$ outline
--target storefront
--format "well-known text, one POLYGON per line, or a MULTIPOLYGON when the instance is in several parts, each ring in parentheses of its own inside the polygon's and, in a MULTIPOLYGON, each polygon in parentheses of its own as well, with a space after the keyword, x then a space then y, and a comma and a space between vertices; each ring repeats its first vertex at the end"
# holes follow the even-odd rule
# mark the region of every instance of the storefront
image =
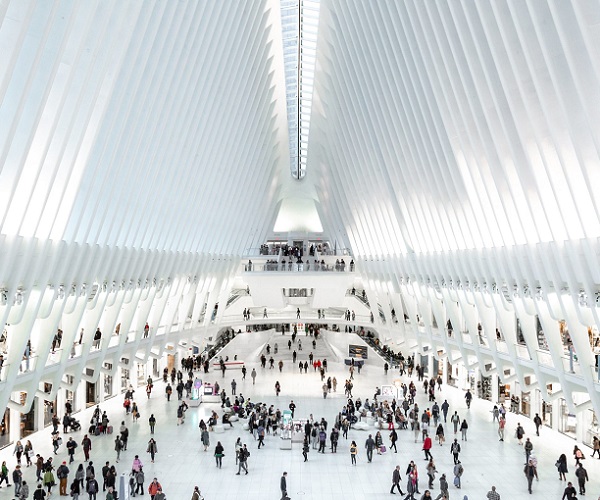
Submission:
MULTIPOLYGON (((97 394, 96 383, 88 382, 86 380, 86 407, 94 406, 97 401, 97 394)), ((92 377, 94 372, 92 369, 86 368, 86 372, 85 372, 88 377, 92 377)))
POLYGON ((10 439, 10 410, 7 408, 4 413, 3 417, 0 421, 0 449, 5 447, 9 445, 12 441, 10 439))
POLYGON ((492 376, 486 376, 480 375, 480 379, 477 383, 477 395, 480 399, 484 399, 492 402, 492 376))
POLYGON ((449 385, 453 387, 457 387, 458 385, 458 368, 453 366, 448 360, 447 362, 447 367, 446 374, 447 372, 446 383, 449 385))
MULTIPOLYGON (((45 428, 51 425, 53 416, 57 413, 56 403, 56 399, 52 400, 54 401, 44 400, 44 409, 43 422, 45 428)), ((44 383, 44 393, 50 394, 52 390, 52 385, 48 383, 44 383)))
POLYGON ((570 413, 567 405, 565 400, 561 398, 559 401, 559 412, 558 431, 570 437, 576 439, 577 435, 577 419, 575 414, 570 413))
MULTIPOLYGON (((37 431, 38 430, 36 414, 36 408, 38 399, 34 398, 31 408, 26 414, 21 413, 20 432, 20 438, 22 439, 37 431)), ((26 400, 27 393, 20 393, 20 404, 24 405, 26 400)))
POLYGON ((593 441, 594 437, 600 438, 600 429, 597 417, 594 410, 590 409, 583 412, 582 419, 582 425, 584 426, 585 432, 583 438, 583 443, 591 447, 593 446, 593 441))

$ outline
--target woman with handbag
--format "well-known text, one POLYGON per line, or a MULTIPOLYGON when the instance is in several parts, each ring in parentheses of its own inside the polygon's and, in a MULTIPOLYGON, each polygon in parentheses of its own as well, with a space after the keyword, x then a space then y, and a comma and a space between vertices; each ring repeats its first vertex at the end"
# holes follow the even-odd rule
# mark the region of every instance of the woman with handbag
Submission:
POLYGON ((223 467, 222 466, 222 458, 224 455, 224 448, 220 442, 219 440, 216 445, 214 454, 216 461, 216 466, 219 468, 223 467))

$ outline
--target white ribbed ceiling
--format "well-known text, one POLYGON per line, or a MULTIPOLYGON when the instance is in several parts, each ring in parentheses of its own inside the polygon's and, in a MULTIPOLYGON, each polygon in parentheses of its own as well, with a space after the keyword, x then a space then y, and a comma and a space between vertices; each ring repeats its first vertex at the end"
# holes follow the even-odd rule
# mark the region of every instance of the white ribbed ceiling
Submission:
POLYGON ((333 0, 295 2, 270 0, 240 2, 74 1, 41 2, 20 0, 0 3, 0 219, 4 235, 156 250, 240 254, 259 245, 273 228, 281 202, 291 197, 315 200, 326 233, 358 255, 395 255, 503 247, 600 237, 600 216, 596 194, 600 189, 600 104, 599 3, 590 2, 539 1, 450 2, 333 0), (299 32, 303 57, 315 59, 315 70, 306 73, 306 102, 290 109, 291 86, 301 84, 290 74, 289 43, 299 32), (297 120, 307 111, 301 125, 311 123, 310 141, 290 142, 289 115, 297 120), (290 183, 290 156, 299 155, 308 175, 300 182, 290 183), (304 6, 305 33, 294 28, 290 11, 304 6))
POLYGON ((2 1, 0 37, 0 218, 3 234, 105 245, 180 251, 240 252, 246 247, 257 246, 274 222, 282 161, 287 157, 287 135, 283 104, 281 51, 276 39, 280 34, 278 4, 264 0, 245 2, 101 1, 77 2, 2 1))

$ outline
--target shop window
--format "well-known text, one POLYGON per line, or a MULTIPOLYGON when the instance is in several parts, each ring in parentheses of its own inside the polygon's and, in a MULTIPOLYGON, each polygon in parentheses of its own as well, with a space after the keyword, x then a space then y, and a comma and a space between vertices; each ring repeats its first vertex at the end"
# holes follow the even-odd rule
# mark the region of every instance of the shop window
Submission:
POLYGON ((491 391, 492 377, 490 376, 485 376, 481 375, 481 380, 477 383, 477 387, 478 397, 485 400, 492 401, 492 389, 491 391))
POLYGON ((590 409, 586 413, 584 419, 584 423, 587 427, 586 432, 584 438, 584 444, 589 446, 593 446, 593 441, 594 437, 600 437, 600 429, 599 425, 598 420, 594 411, 590 409))
POLYGON ((543 424, 548 427, 552 427, 552 404, 542 400, 541 409, 541 416, 543 424))
MULTIPOLYGON (((20 438, 22 439, 28 436, 37 431, 37 420, 35 416, 36 414, 36 406, 37 400, 35 397, 33 403, 29 412, 25 414, 21 413, 20 432, 20 438)), ((25 404, 27 393, 24 392, 20 394, 20 402, 23 406, 25 404)))
POLYGON ((0 422, 0 449, 5 447, 11 444, 12 442, 10 439, 10 409, 6 408, 3 416, 0 422))
POLYGON ((576 438, 577 420, 575 414, 570 413, 567 405, 565 399, 559 399, 559 422, 558 431, 572 438, 576 438))

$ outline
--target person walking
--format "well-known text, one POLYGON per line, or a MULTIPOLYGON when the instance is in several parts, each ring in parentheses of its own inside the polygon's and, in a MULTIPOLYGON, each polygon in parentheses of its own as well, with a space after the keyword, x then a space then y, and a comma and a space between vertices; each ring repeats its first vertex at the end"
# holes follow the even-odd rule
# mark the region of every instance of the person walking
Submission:
POLYGON ((520 445, 523 445, 522 439, 523 439, 525 433, 523 428, 519 422, 517 425, 517 427, 515 432, 515 436, 517 437, 519 446, 520 445))
POLYGON ((440 446, 442 446, 444 441, 444 431, 443 424, 440 422, 436 430, 436 436, 438 440, 440 446))
POLYGON ((150 493, 151 500, 155 500, 156 494, 160 491, 162 491, 162 487, 158 481, 158 480, 155 476, 150 484, 148 490, 149 495, 150 493))
POLYGON ((463 472, 464 474, 464 469, 460 461, 458 461, 458 463, 454 465, 453 471, 454 477, 454 484, 457 488, 461 489, 461 479, 463 472))
POLYGON ((203 500, 203 498, 201 495, 201 493, 198 486, 195 486, 193 494, 191 500, 203 500))
POLYGON ((119 434, 115 438, 114 444, 114 448, 116 452, 116 462, 118 463, 120 458, 120 454, 121 452, 124 448, 123 442, 119 434))
POLYGON ((579 491, 580 495, 585 495, 586 492, 585 483, 589 480, 587 472, 582 463, 579 463, 579 464, 575 472, 575 474, 578 480, 579 491))
POLYGON ((97 492, 98 494, 99 487, 98 483, 94 476, 92 475, 87 479, 86 486, 86 492, 87 492, 89 496, 89 500, 96 500, 97 492))
POLYGON ((532 485, 535 474, 536 473, 535 468, 532 462, 532 460, 529 460, 527 464, 525 466, 523 471, 527 479, 528 485, 528 491, 531 495, 532 493, 532 485))
POLYGON ((353 439, 350 446, 351 464, 353 465, 357 465, 356 461, 356 457, 358 453, 358 448, 356 443, 353 439))
POLYGON ((446 479, 446 475, 442 474, 439 480, 440 486, 440 492, 438 496, 437 496, 435 500, 439 500, 443 498, 445 499, 449 499, 449 487, 448 483, 446 479))
POLYGON ((151 416, 149 418, 150 433, 153 434, 154 434, 155 427, 156 423, 156 419, 154 416, 154 414, 151 414, 151 416))
POLYGON ((453 425, 454 430, 454 434, 456 435, 458 431, 458 427, 461 421, 461 420, 456 411, 455 411, 451 418, 451 422, 453 425))
POLYGON ((92 448, 92 444, 91 440, 86 433, 81 443, 83 450, 84 454, 85 462, 88 462, 90 457, 90 452, 92 448))
POLYGON ((253 368, 251 373, 251 377, 253 382, 253 385, 255 385, 256 376, 257 374, 255 368, 253 368))
POLYGON ((491 490, 488 492, 486 496, 488 500, 501 500, 501 498, 499 494, 497 493, 496 488, 495 486, 491 486, 491 490))
POLYGON ((304 462, 307 462, 308 460, 308 454, 310 450, 310 448, 307 435, 305 435, 303 443, 302 453, 304 458, 304 462))
POLYGON ((437 471, 437 469, 434 463, 433 459, 431 459, 427 465, 426 470, 428 478, 428 488, 432 489, 434 488, 434 484, 435 474, 437 471))
POLYGON ((524 448, 526 460, 526 465, 529 461, 529 459, 533 450, 533 444, 530 440, 530 438, 526 438, 526 441, 524 445, 524 448))
POLYGON ((429 435, 426 432, 425 436, 426 436, 423 443, 423 448, 422 448, 425 454, 425 460, 433 460, 433 458, 430 451, 432 447, 432 441, 429 435))
POLYGON ((563 495, 560 500, 577 500, 576 494, 576 490, 572 483, 568 481, 568 484, 563 493, 563 495))
POLYGON ((77 444, 73 438, 69 436, 69 440, 67 442, 66 447, 68 452, 69 458, 69 463, 73 463, 74 461, 74 457, 75 449, 77 448, 77 444))
POLYGON ((456 438, 455 438, 453 443, 452 443, 450 451, 453 456, 454 460, 454 464, 457 464, 459 461, 459 454, 461 450, 461 447, 456 438))
POLYGON ((238 467, 238 471, 235 475, 240 475, 241 470, 244 468, 246 476, 248 473, 247 460, 250 455, 250 453, 247 449, 247 448, 246 444, 243 444, 243 446, 240 450, 238 458, 239 463, 238 467))
POLYGON ((396 430, 393 427, 390 433, 389 438, 391 443, 390 448, 390 452, 393 448, 394 449, 394 453, 397 453, 397 449, 396 444, 398 437, 396 430))
POLYGON ((541 418, 537 412, 533 420, 536 428, 536 435, 539 436, 539 430, 542 424, 542 422, 541 418))
POLYGON ((467 419, 463 419, 460 427, 461 433, 461 440, 467 441, 467 436, 468 424, 466 420, 467 419))
POLYGON ((287 496, 287 472, 284 471, 281 477, 280 482, 280 489, 282 493, 281 500, 288 500, 291 498, 287 496))
POLYGON ((563 480, 565 481, 567 480, 566 475, 568 473, 567 458, 565 454, 561 454, 559 458, 555 464, 559 473, 559 480, 563 480))
POLYGON ((151 458, 151 462, 154 463, 156 453, 158 453, 157 445, 156 441, 152 438, 150 438, 150 439, 147 446, 147 452, 150 453, 151 458))
POLYGON ((404 494, 401 489, 400 485, 401 477, 400 471, 400 467, 401 466, 397 465, 394 470, 392 476, 392 486, 390 492, 391 494, 395 494, 394 489, 397 488, 399 493, 404 496, 404 494))
POLYGON ((210 446, 210 436, 207 428, 204 428, 201 432, 201 441, 204 447, 204 448, 205 453, 207 451, 209 446, 210 446))

